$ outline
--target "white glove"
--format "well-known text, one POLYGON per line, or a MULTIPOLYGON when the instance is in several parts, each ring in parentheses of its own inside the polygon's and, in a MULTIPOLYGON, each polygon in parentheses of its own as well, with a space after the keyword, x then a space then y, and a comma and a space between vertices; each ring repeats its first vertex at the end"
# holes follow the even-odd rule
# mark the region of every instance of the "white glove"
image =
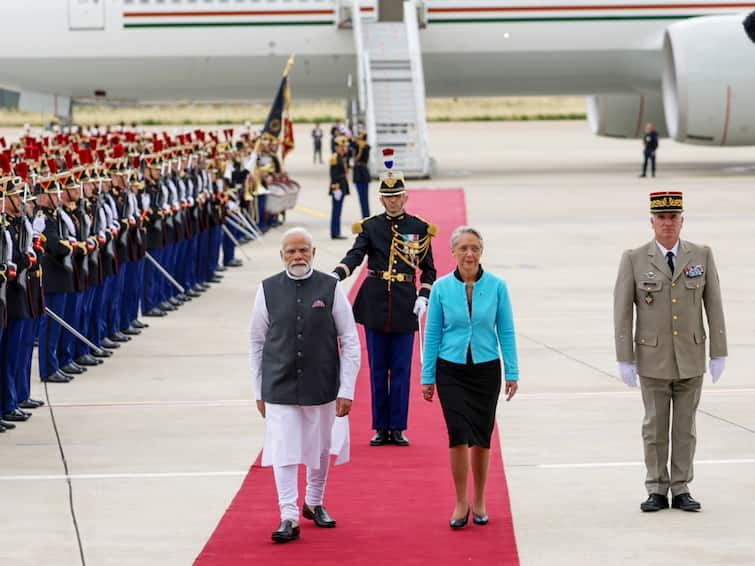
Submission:
POLYGON ((628 387, 633 388, 637 388, 637 367, 635 363, 619 362, 619 372, 622 380, 628 387))
POLYGON ((710 359, 709 366, 710 371, 712 378, 712 383, 715 384, 718 382, 725 368, 726 357, 715 357, 710 359))
POLYGON ((424 296, 418 296, 416 300, 414 305, 413 312, 417 317, 418 319, 422 317, 427 309, 428 301, 424 296))
POLYGON ((332 193, 333 196, 336 201, 340 201, 343 197, 343 192, 339 189, 335 190, 332 193))
POLYGON ((35 237, 40 235, 44 232, 46 224, 46 217, 43 215, 38 215, 33 218, 32 227, 33 233, 35 237))

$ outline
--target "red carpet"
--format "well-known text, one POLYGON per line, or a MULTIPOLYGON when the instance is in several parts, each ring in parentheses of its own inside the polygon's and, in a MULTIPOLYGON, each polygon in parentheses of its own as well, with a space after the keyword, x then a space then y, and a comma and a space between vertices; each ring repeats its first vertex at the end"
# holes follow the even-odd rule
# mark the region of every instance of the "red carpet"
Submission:
MULTIPOLYGON (((366 352, 363 347, 363 361, 351 416, 351 462, 331 468, 325 499, 326 508, 338 521, 337 529, 320 529, 303 519, 301 540, 282 545, 271 543, 270 534, 280 522, 272 469, 259 467, 259 457, 251 469, 240 490, 196 561, 198 565, 228 566, 240 564, 309 565, 352 564, 367 565, 455 565, 460 564, 519 565, 506 482, 496 429, 493 439, 487 498, 490 523, 483 527, 470 524, 462 531, 452 531, 447 525, 455 501, 448 459, 447 436, 439 402, 427 403, 422 399, 419 384, 420 361, 415 351, 408 436, 413 444, 409 447, 369 447, 368 442, 371 435, 370 392, 366 352)), ((434 242, 434 254, 439 276, 450 272, 455 265, 449 251, 449 237, 454 228, 467 222, 463 189, 451 190, 419 190, 410 192, 408 210, 439 225, 440 231, 434 242)), ((304 495, 303 471, 300 475, 300 502, 304 495)))

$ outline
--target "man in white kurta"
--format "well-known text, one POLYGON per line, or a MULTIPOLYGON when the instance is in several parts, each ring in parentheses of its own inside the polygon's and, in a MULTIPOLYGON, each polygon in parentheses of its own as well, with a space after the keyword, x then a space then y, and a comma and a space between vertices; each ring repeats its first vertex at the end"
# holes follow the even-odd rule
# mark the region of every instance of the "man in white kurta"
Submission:
POLYGON ((343 290, 331 276, 312 269, 314 250, 310 234, 299 227, 284 233, 281 252, 285 270, 263 281, 258 290, 252 317, 250 358, 258 409, 266 421, 262 466, 273 465, 282 523, 272 534, 274 542, 287 542, 300 537, 297 477, 299 464, 307 466, 307 487, 302 511, 305 518, 313 520, 318 527, 333 528, 336 523, 322 505, 330 461, 334 429, 340 439, 338 464, 348 459, 348 425, 346 418, 350 410, 360 361, 360 345, 351 307, 343 290))

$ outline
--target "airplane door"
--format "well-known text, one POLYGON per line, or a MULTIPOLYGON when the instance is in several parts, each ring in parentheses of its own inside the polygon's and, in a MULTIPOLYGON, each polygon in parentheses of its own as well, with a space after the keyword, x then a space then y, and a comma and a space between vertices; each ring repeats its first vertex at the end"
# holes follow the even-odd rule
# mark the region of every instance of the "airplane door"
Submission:
POLYGON ((105 0, 68 0, 69 8, 69 26, 71 30, 100 30, 105 28, 105 0))

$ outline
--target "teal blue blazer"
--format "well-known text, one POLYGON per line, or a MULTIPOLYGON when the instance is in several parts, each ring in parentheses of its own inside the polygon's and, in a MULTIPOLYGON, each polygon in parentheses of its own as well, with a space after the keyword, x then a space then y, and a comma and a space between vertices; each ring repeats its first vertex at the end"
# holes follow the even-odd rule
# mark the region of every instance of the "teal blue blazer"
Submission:
POLYGON ((505 380, 517 381, 519 377, 517 350, 512 308, 508 289, 504 280, 483 270, 482 276, 474 283, 471 319, 467 301, 465 284, 452 273, 446 275, 435 282, 431 291, 424 338, 423 362, 421 384, 434 384, 436 380, 437 358, 460 364, 466 364, 468 351, 470 347, 473 363, 479 363, 491 361, 503 356, 505 380))

